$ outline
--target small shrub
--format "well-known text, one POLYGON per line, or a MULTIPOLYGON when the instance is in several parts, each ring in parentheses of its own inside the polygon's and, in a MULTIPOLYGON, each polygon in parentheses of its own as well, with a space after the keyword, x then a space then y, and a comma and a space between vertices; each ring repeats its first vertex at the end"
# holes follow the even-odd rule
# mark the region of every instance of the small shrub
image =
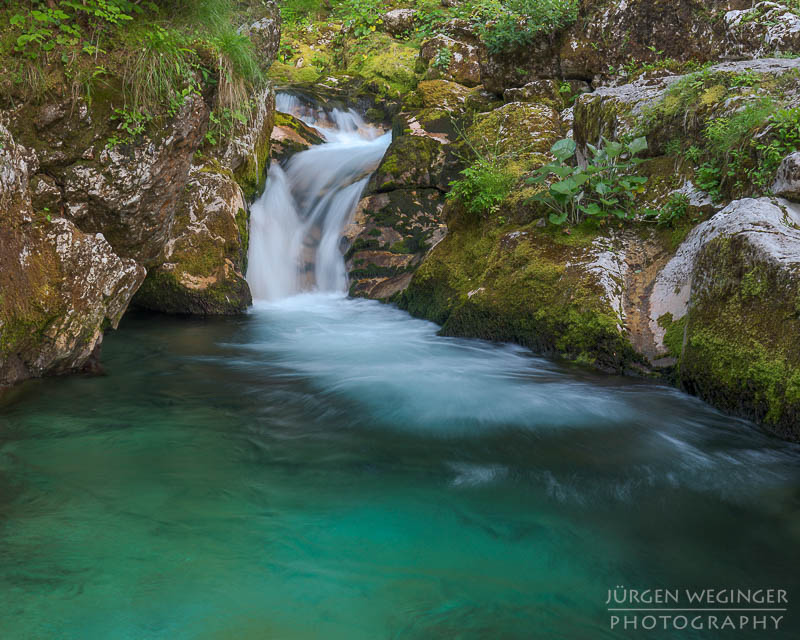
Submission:
POLYGON ((577 19, 579 4, 579 0, 510 0, 503 2, 496 0, 490 0, 481 4, 475 12, 475 22, 489 51, 495 53, 513 50, 531 44, 538 34, 557 31, 571 25, 577 19))
POLYGON ((461 172, 461 178, 450 183, 451 191, 447 194, 447 198, 457 198, 464 206, 467 211, 475 215, 482 215, 496 211, 500 203, 508 196, 515 181, 513 176, 507 173, 498 163, 484 157, 479 159, 461 172))
POLYGON ((446 71, 449 67, 453 58, 452 52, 446 48, 442 48, 438 50, 432 64, 433 67, 441 71, 446 71))
POLYGON ((665 206, 659 213, 657 217, 657 221, 659 225, 672 226, 677 222, 684 218, 689 209, 690 203, 689 197, 683 193, 673 193, 668 200, 665 206))

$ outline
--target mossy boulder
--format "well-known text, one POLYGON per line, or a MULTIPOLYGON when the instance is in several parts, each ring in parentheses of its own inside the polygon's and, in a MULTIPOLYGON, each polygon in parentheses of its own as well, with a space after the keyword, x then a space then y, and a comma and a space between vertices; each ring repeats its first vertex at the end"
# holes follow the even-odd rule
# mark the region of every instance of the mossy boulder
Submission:
POLYGON ((441 79, 450 80, 469 87, 474 87, 481 84, 480 62, 485 53, 483 47, 458 40, 443 34, 439 34, 422 43, 420 50, 419 59, 427 79, 441 79))
POLYGON ((542 104, 516 102, 506 104, 485 114, 476 114, 472 124, 466 131, 466 142, 459 145, 460 152, 472 156, 477 154, 517 180, 517 188, 511 193, 514 201, 519 203, 532 193, 531 188, 524 184, 524 178, 533 170, 550 160, 549 152, 554 143, 563 137, 563 131, 559 115, 552 107, 542 104))
POLYGON ((119 258, 101 234, 84 234, 63 217, 33 209, 29 191, 29 177, 37 168, 36 155, 15 142, 7 130, 0 125, 0 388, 31 378, 80 370, 98 353, 105 329, 116 327, 146 272, 131 259, 119 258))
POLYGON ((600 282, 582 267, 588 247, 577 244, 562 244, 534 225, 516 228, 504 228, 471 222, 460 213, 451 211, 448 223, 451 232, 431 253, 415 273, 410 285, 398 298, 399 305, 413 314, 442 324, 442 335, 477 337, 497 341, 513 341, 531 348, 538 353, 562 356, 569 359, 593 364, 605 370, 622 371, 639 359, 621 329, 619 315, 605 297, 600 282))
POLYGON ((214 162, 205 165, 193 167, 189 183, 182 197, 171 237, 166 247, 162 264, 150 270, 144 283, 134 299, 136 305, 148 309, 170 313, 205 315, 228 315, 242 313, 252 302, 250 291, 244 276, 248 246, 248 215, 243 194, 232 173, 214 162))
POLYGON ((436 188, 443 191, 447 190, 449 181, 455 177, 453 162, 447 155, 446 146, 440 141, 432 137, 413 135, 404 135, 393 140, 370 182, 370 190, 376 192, 384 192, 406 187, 417 188, 436 188))
POLYGON ((782 437, 800 440, 800 207, 785 200, 762 198, 735 201, 691 233, 676 254, 658 275, 649 301, 651 326, 663 349, 677 359, 677 379, 683 387, 725 411, 755 420, 782 437))
POLYGON ((377 95, 393 98, 399 98, 412 91, 416 86, 419 80, 416 70, 418 52, 415 47, 398 42, 387 35, 376 32, 355 51, 345 70, 347 74, 363 78, 377 95))

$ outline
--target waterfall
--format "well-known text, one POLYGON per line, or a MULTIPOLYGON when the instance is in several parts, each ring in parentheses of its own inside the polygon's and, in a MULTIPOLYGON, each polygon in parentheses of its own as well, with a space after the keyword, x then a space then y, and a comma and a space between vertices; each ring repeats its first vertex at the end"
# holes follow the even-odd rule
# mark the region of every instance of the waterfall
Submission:
POLYGON ((312 106, 289 94, 279 94, 276 99, 277 111, 291 114, 318 131, 325 142, 292 156, 285 169, 273 161, 264 193, 252 206, 247 278, 255 300, 277 300, 305 291, 344 292, 347 288, 347 277, 341 247, 342 231, 349 221, 371 174, 375 170, 391 140, 391 135, 366 124, 355 111, 334 109, 329 112, 312 106))

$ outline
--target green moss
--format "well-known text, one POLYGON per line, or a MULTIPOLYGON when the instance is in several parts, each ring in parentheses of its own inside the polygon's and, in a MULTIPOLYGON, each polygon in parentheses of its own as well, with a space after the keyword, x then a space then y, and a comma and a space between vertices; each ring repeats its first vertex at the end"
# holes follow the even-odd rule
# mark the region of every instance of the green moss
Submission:
POLYGON ((366 42, 362 43, 358 51, 354 53, 346 70, 347 74, 360 76, 368 83, 374 86, 379 94, 391 97, 401 97, 414 90, 419 79, 415 69, 418 52, 416 48, 402 44, 385 34, 375 32, 366 42))
POLYGON ((513 341, 529 347, 540 353, 557 354, 569 359, 592 363, 601 368, 620 371, 638 358, 619 328, 617 315, 602 299, 599 288, 588 275, 566 267, 575 256, 572 248, 555 245, 530 225, 510 233, 477 225, 460 226, 438 245, 417 271, 410 286, 398 299, 399 305, 414 314, 441 323, 443 335, 470 336, 499 341, 513 341))
POLYGON ((177 314, 208 315, 236 315, 244 312, 250 304, 251 299, 247 283, 240 277, 229 277, 201 290, 191 290, 181 283, 177 272, 158 267, 149 271, 144 282, 134 297, 132 303, 142 308, 177 314))
POLYGON ((317 68, 311 65, 298 68, 292 65, 274 61, 268 73, 269 78, 283 84, 294 85, 313 85, 321 78, 321 72, 317 68))
POLYGON ((795 304, 800 291, 800 281, 788 272, 770 263, 763 262, 757 249, 748 244, 746 238, 735 236, 715 239, 703 250, 695 272, 709 275, 696 282, 686 327, 687 341, 680 362, 680 380, 685 387, 723 410, 757 420, 784 437, 800 439, 800 396, 797 391, 800 375, 800 321, 795 304))
POLYGON ((244 209, 239 208, 236 215, 236 222, 239 233, 242 273, 246 273, 247 269, 247 263, 249 247, 249 227, 250 219, 249 212, 244 209))
POLYGON ((434 160, 441 151, 441 144, 435 140, 420 136, 400 136, 394 140, 385 155, 375 175, 374 184, 377 191, 390 191, 403 186, 434 186, 429 184, 433 178, 429 175, 434 171, 434 160))
POLYGON ((668 354, 675 358, 679 358, 683 351, 687 318, 686 314, 675 322, 671 313, 666 313, 658 318, 657 322, 659 326, 665 329, 664 343, 667 348, 668 354))

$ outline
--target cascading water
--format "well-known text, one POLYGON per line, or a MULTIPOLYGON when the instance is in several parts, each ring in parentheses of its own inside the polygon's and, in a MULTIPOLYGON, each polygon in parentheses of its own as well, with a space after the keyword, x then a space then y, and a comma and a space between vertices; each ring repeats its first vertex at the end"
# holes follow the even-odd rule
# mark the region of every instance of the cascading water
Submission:
POLYGON ((251 234, 247 277, 255 300, 278 300, 303 291, 341 292, 346 290, 347 280, 343 257, 340 248, 343 229, 348 222, 369 179, 370 174, 375 170, 391 140, 391 135, 366 124, 355 111, 334 109, 329 112, 306 105, 294 96, 280 93, 277 98, 277 110, 293 115, 319 131, 326 142, 292 157, 285 169, 276 163, 272 165, 264 194, 253 206, 251 214, 251 234))
MULTIPOLYGON (((417 639, 421 638, 718 639, 719 632, 661 625, 610 628, 605 593, 614 588, 767 589, 800 593, 800 447, 782 443, 677 391, 644 381, 600 375, 536 358, 521 347, 441 337, 436 326, 376 301, 347 299, 339 243, 343 226, 389 138, 366 127, 352 112, 323 113, 282 95, 278 106, 318 126, 328 142, 295 156, 285 171, 274 165, 264 197, 254 206, 249 278, 258 306, 246 317, 205 321, 133 313, 103 342, 107 376, 56 378, 27 385, 0 413, 0 638, 199 640, 234 638, 417 639)), ((780 631, 743 627, 727 637, 751 640, 800 638, 800 619, 789 610, 780 631)))

